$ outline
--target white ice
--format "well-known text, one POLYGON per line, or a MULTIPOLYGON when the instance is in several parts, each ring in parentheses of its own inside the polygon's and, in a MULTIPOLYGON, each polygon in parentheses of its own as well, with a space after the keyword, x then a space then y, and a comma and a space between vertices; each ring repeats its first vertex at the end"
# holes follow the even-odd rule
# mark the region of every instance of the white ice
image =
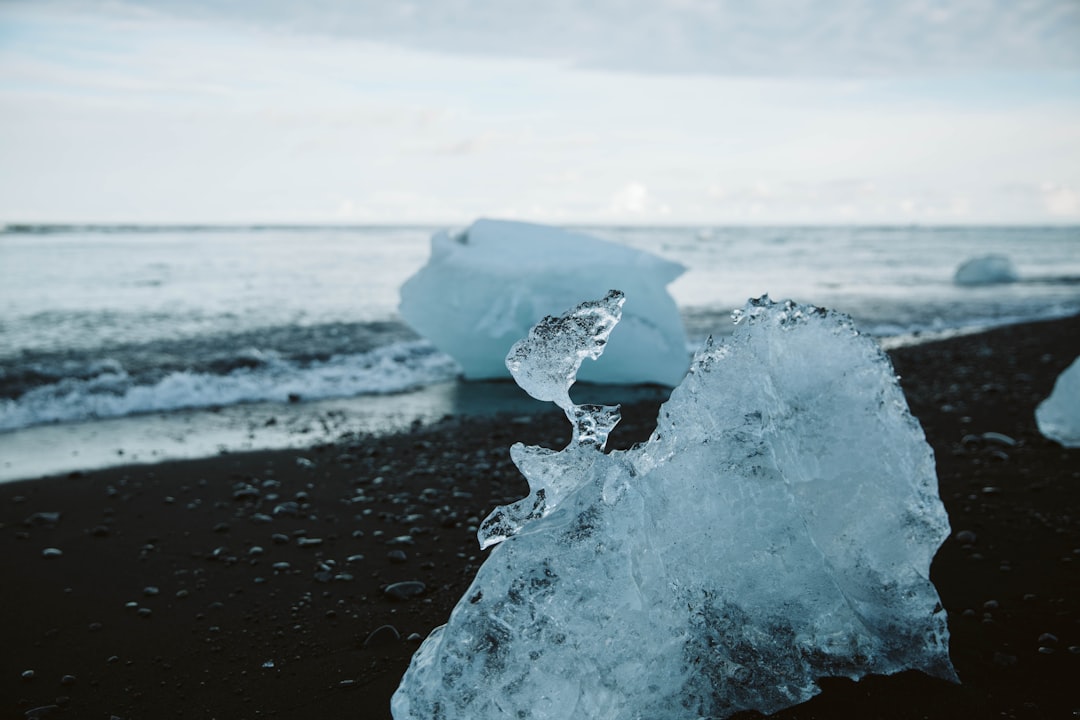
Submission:
POLYGON ((1063 371, 1056 381, 1050 396, 1036 408, 1036 419, 1040 432, 1046 437, 1056 441, 1066 447, 1075 448, 1080 446, 1080 357, 1077 357, 1071 365, 1063 371))
POLYGON ((953 680, 945 612, 929 577, 930 562, 950 528, 938 494, 933 455, 896 382, 890 362, 873 341, 859 334, 846 316, 808 306, 750 301, 727 343, 705 347, 660 413, 657 429, 648 442, 625 452, 602 452, 607 434, 618 420, 617 408, 574 406, 567 394, 576 364, 599 353, 621 310, 622 295, 614 292, 558 318, 547 319, 507 359, 525 390, 561 405, 575 427, 574 440, 562 452, 516 444, 510 454, 531 485, 528 498, 492 512, 479 531, 482 544, 497 544, 444 626, 433 631, 416 653, 391 704, 396 720, 600 719, 725 717, 744 708, 772 712, 815 695, 820 677, 893 673, 910 667, 953 680))
POLYGON ((583 368, 579 379, 612 383, 656 383, 674 386, 681 380, 690 362, 686 335, 676 306, 666 287, 685 271, 681 265, 648 253, 581 234, 541 225, 480 219, 459 235, 440 231, 432 237, 430 261, 401 287, 400 313, 407 323, 460 364, 467 379, 508 377, 504 360, 508 349, 545 315, 558 313, 585 300, 602 296, 610 287, 619 285, 629 296, 621 325, 612 337, 601 362, 583 368))
POLYGON ((992 254, 972 258, 967 260, 958 267, 954 276, 954 284, 966 286, 1001 284, 1013 283, 1019 279, 1019 275, 1011 260, 1006 255, 992 254))

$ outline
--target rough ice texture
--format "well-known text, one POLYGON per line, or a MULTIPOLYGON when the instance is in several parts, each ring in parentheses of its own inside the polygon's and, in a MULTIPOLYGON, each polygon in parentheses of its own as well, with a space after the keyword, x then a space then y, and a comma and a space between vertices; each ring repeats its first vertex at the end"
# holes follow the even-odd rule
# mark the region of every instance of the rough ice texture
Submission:
POLYGON ((960 265, 955 272, 954 279, 954 284, 967 286, 1011 283, 1019 280, 1019 275, 1015 267, 1009 258, 1003 255, 992 254, 969 259, 960 265))
POLYGON ((445 625, 435 630, 418 649, 391 703, 396 720, 629 718, 721 718, 746 708, 770 713, 814 696, 819 677, 893 673, 910 667, 955 680, 948 654, 947 618, 928 576, 931 559, 950 529, 937 489, 933 455, 916 420, 910 414, 887 357, 842 314, 764 299, 748 303, 731 338, 721 346, 707 345, 662 410, 651 440, 625 452, 602 453, 606 434, 618 419, 617 408, 581 408, 567 401, 561 369, 544 376, 543 364, 571 367, 600 349, 622 298, 616 293, 546 322, 509 356, 528 391, 560 401, 579 432, 562 452, 516 444, 510 454, 530 483, 530 496, 514 505, 496 509, 480 529, 481 542, 497 544, 445 625))
POLYGON ((441 232, 432 236, 430 260, 401 289, 400 313, 407 323, 460 364, 467 379, 508 377, 504 361, 508 349, 545 315, 558 313, 586 299, 601 297, 610 287, 620 286, 628 295, 622 322, 600 362, 583 368, 579 379, 610 383, 656 383, 675 386, 682 378, 690 362, 685 331, 675 303, 665 288, 685 270, 681 265, 625 246, 547 226, 480 219, 461 234, 441 232))
POLYGON ((1056 441, 1066 447, 1075 448, 1080 446, 1080 356, 1057 378, 1050 396, 1036 408, 1036 419, 1040 432, 1046 437, 1056 441))

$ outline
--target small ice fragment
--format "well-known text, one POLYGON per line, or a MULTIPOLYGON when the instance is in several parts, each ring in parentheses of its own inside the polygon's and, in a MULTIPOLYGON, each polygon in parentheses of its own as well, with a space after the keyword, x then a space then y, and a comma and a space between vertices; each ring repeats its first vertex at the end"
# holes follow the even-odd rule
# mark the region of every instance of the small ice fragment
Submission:
POLYGON ((273 660, 268 660, 263 663, 261 667, 267 669, 271 669, 275 667, 275 664, 273 660))
POLYGON ((1057 379, 1050 396, 1037 407, 1035 415, 1038 428, 1044 436, 1070 448, 1080 447, 1080 357, 1077 357, 1073 362, 1057 379))
POLYGON ((61 549, 51 547, 49 548, 45 548, 42 552, 42 557, 49 559, 57 558, 62 557, 63 553, 61 549))
POLYGON ((972 258, 961 264, 957 269, 954 276, 954 283, 963 286, 971 286, 1012 283, 1019 279, 1019 275, 1014 265, 1007 256, 995 254, 972 258))

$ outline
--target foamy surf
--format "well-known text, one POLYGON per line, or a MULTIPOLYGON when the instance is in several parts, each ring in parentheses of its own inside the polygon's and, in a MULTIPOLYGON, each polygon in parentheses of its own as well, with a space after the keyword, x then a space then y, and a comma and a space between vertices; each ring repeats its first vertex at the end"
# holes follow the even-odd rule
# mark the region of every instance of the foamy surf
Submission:
POLYGON ((265 401, 278 402, 393 394, 452 380, 460 373, 454 361, 422 340, 395 343, 363 353, 335 356, 323 361, 304 363, 285 359, 274 353, 263 353, 248 366, 238 367, 223 374, 208 372, 174 371, 153 382, 143 382, 114 363, 103 364, 100 372, 84 378, 70 377, 35 387, 17 398, 0 400, 0 430, 10 430, 48 423, 73 422, 188 409, 218 407, 265 401))

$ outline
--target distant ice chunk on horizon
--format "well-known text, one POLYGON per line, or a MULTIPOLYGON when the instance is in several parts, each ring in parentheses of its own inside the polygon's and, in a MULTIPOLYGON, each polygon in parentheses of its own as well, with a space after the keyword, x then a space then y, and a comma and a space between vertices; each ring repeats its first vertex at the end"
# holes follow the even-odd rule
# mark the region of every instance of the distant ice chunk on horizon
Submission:
POLYGON ((1072 364, 1059 375, 1050 396, 1036 408, 1036 422, 1041 433, 1046 437, 1056 441, 1065 447, 1076 448, 1080 447, 1080 357, 1077 357, 1072 364))
POLYGON ((957 268, 954 277, 954 283, 963 286, 971 286, 1015 283, 1019 278, 1019 274, 1011 260, 1006 255, 994 254, 970 258, 957 268))
POLYGON ((624 297, 616 291, 556 318, 546 318, 506 358, 517 381, 533 396, 558 403, 574 426, 573 439, 563 451, 514 444, 510 455, 530 484, 527 498, 494 510, 478 531, 482 545, 497 544, 445 624, 422 643, 391 702, 395 720, 491 720, 502 718, 614 720, 722 718, 748 708, 770 713, 813 697, 821 677, 894 673, 911 667, 953 681, 945 613, 929 576, 930 562, 950 528, 938 493, 933 454, 905 401, 888 358, 872 340, 856 331, 849 317, 810 306, 755 300, 741 311, 733 335, 721 345, 707 344, 663 408, 650 441, 627 451, 601 451, 619 417, 617 406, 575 406, 568 395, 578 364, 601 353, 622 309, 624 297))
POLYGON ((618 384, 654 383, 673 386, 681 380, 690 363, 685 330, 675 302, 665 288, 686 270, 682 265, 636 249, 558 228, 520 222, 480 219, 462 233, 438 232, 432 237, 430 261, 401 287, 400 312, 405 321, 439 349, 459 362, 467 379, 509 377, 504 360, 508 349, 545 315, 556 314, 586 299, 600 297, 613 286, 624 288, 628 298, 622 324, 611 338, 601 362, 582 368, 580 380, 618 384))

